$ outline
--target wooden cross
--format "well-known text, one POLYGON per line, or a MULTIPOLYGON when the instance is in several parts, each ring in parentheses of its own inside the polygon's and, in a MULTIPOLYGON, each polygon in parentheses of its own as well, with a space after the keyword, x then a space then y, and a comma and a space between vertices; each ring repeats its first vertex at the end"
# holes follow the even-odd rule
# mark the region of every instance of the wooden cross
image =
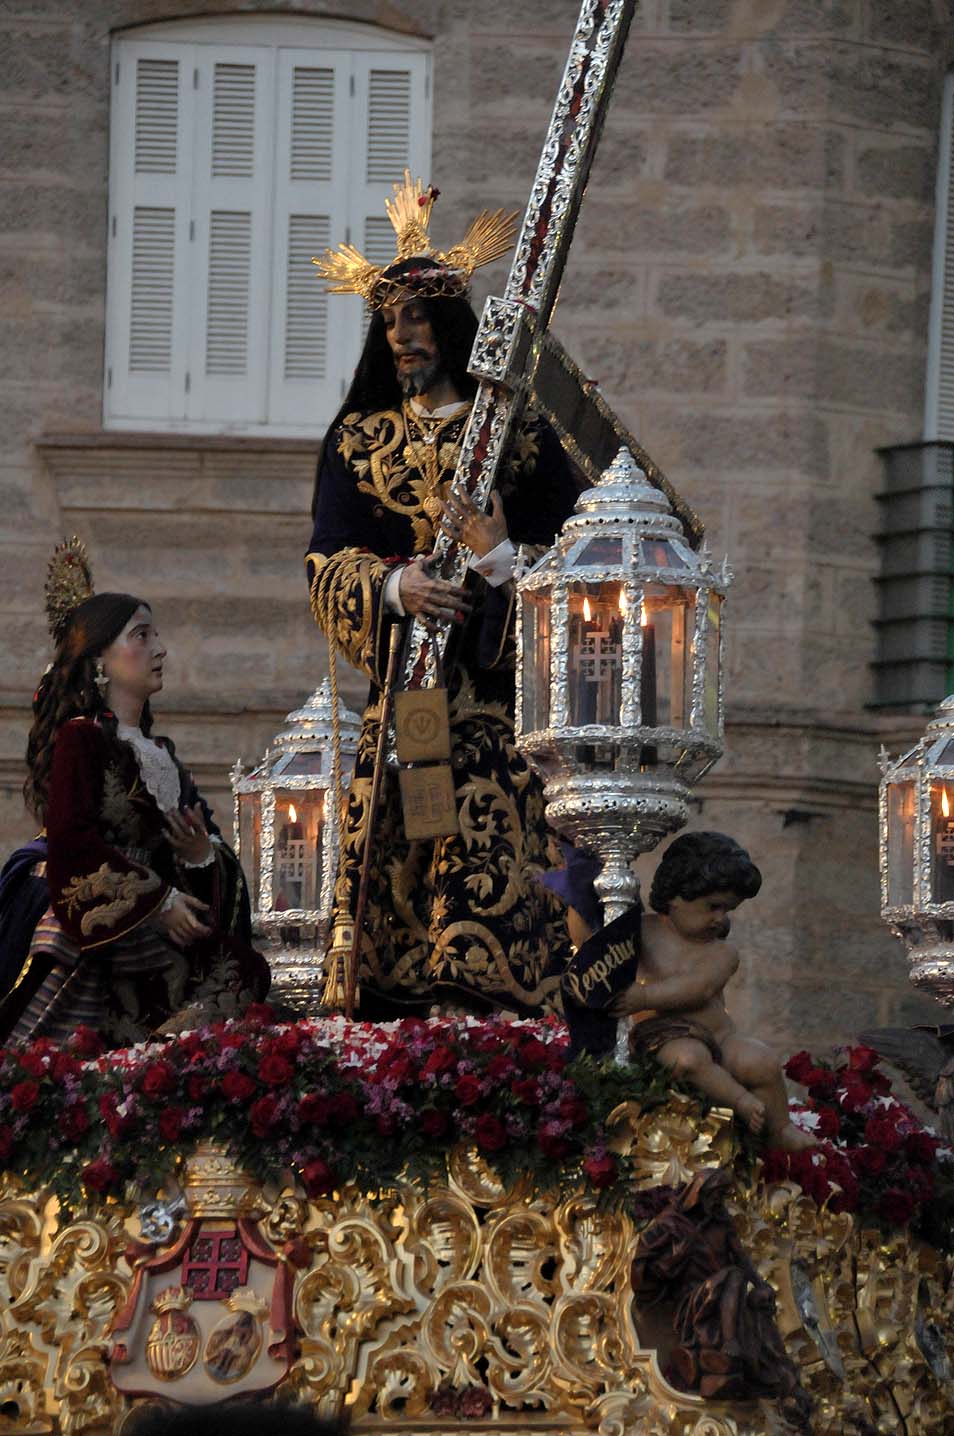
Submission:
MULTIPOLYGON (((577 218, 637 0, 583 0, 503 298, 490 297, 486 302, 468 368, 479 382, 451 490, 466 495, 481 509, 485 508, 516 424, 527 401, 553 426, 566 452, 593 484, 625 444, 653 483, 665 492, 694 546, 702 541, 702 525, 548 328, 577 218)), ((409 625, 403 663, 404 689, 436 687, 452 624, 427 627, 416 617, 409 625)), ((439 530, 432 569, 435 575, 458 584, 463 581, 471 551, 439 530)))

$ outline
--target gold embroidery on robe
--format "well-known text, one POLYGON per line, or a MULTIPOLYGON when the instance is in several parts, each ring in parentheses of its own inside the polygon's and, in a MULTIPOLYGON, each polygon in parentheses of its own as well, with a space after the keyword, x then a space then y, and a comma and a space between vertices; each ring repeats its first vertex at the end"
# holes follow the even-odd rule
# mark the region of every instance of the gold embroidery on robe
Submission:
POLYGON ((98 898, 104 897, 110 900, 88 909, 80 919, 80 931, 87 937, 98 927, 113 928, 135 907, 141 897, 161 887, 161 880, 155 873, 117 872, 104 862, 96 872, 71 879, 63 888, 62 895, 68 914, 71 918, 76 910, 98 898))

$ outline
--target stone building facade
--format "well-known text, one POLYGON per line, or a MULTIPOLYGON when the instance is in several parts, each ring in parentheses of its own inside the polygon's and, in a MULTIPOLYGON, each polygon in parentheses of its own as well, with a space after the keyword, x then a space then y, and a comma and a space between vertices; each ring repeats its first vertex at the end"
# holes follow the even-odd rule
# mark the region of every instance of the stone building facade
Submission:
MULTIPOLYGON (((704 521, 715 553, 727 551, 736 574, 728 611, 727 756, 701 787, 695 824, 723 828, 747 843, 766 874, 763 895, 738 917, 736 933, 749 955, 735 1003, 741 1019, 783 1047, 844 1041, 867 1022, 913 1020, 934 1010, 907 987, 902 954, 878 922, 876 796, 878 747, 919 731, 924 719, 871 712, 878 447, 921 439, 941 88, 952 59, 954 23, 945 0, 641 0, 555 317, 558 333, 704 521)), ((99 586, 140 591, 153 602, 172 657, 160 720, 221 813, 228 810, 227 771, 237 755, 249 761, 322 674, 326 658, 307 610, 301 563, 319 434, 279 439, 103 430, 103 389, 111 38, 131 27, 198 16, 285 14, 301 22, 329 16, 426 38, 433 62, 433 178, 443 192, 434 229, 449 239, 479 206, 523 207, 577 12, 577 0, 288 0, 7 0, 0 21, 5 83, 0 101, 0 600, 5 638, 0 690, 0 842, 5 850, 32 831, 18 798, 30 696, 48 656, 41 595, 47 554, 58 537, 75 530, 90 543, 99 586)), ((500 265, 486 272, 477 301, 501 285, 500 265)))

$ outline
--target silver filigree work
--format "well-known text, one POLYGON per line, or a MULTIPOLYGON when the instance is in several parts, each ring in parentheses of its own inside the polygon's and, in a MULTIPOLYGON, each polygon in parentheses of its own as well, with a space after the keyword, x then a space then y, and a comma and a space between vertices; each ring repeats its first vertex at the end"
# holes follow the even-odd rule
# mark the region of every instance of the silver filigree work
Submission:
MULTIPOLYGON (((290 1000, 313 997, 321 981, 324 943, 331 911, 339 849, 339 812, 335 798, 332 755, 334 741, 335 717, 330 681, 326 678, 301 708, 287 714, 286 727, 277 734, 261 762, 246 775, 238 762, 231 772, 235 809, 235 845, 251 883, 253 930, 265 946, 273 974, 273 989, 290 1000), (277 882, 284 862, 294 878, 288 885, 292 895, 313 897, 306 905, 289 901, 277 882), (300 834, 288 825, 287 800, 300 805, 308 818, 300 834), (287 813, 280 812, 279 792, 287 813)), ((342 783, 347 788, 360 734, 360 718, 339 702, 337 720, 341 743, 342 783)))
POLYGON ((627 449, 622 448, 597 485, 583 494, 553 547, 519 582, 517 721, 518 745, 544 774, 548 818, 558 830, 604 859, 597 885, 608 922, 632 904, 639 888, 631 860, 687 821, 690 788, 721 754, 724 720, 721 668, 721 606, 728 580, 727 566, 717 573, 707 553, 695 553, 664 494, 652 485, 627 449), (609 604, 617 607, 605 630, 588 609, 590 596, 606 615, 609 604), (659 620, 663 663, 657 678, 655 620, 659 620), (602 716, 590 686, 610 693, 602 716), (657 711, 657 699, 670 705, 668 715, 657 711))
POLYGON ((954 694, 942 701, 917 746, 892 761, 882 748, 880 762, 882 777, 879 789, 879 837, 882 917, 906 946, 912 983, 948 1006, 954 1006, 954 694))

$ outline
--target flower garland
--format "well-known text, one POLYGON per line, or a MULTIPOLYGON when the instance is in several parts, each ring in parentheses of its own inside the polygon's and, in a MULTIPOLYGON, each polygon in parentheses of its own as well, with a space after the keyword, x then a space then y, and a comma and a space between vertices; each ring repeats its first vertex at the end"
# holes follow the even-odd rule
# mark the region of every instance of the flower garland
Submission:
POLYGON ((255 1005, 238 1021, 221 1022, 169 1040, 105 1054, 91 1030, 79 1029, 63 1049, 42 1038, 25 1049, 0 1049, 0 1163, 30 1187, 53 1191, 65 1206, 75 1206, 81 1184, 87 1193, 115 1197, 131 1186, 150 1195, 175 1172, 177 1164, 200 1140, 216 1140, 255 1178, 265 1182, 293 1170, 313 1198, 353 1181, 370 1192, 393 1183, 402 1175, 427 1181, 443 1172, 447 1153, 464 1141, 489 1159, 504 1181, 528 1171, 538 1189, 560 1190, 577 1184, 621 1201, 629 1190, 627 1162, 608 1149, 607 1117, 622 1100, 661 1105, 669 1094, 666 1076, 655 1063, 622 1069, 584 1059, 568 1064, 566 1027, 555 1020, 408 1019, 388 1024, 347 1023, 340 1017, 275 1026, 270 1008, 255 1005))
POLYGON ((792 1120, 819 1139, 816 1148, 794 1153, 772 1150, 766 1154, 763 1173, 767 1182, 792 1178, 821 1207, 855 1213, 888 1229, 907 1227, 941 1250, 954 1249, 954 1154, 933 1130, 924 1126, 907 1106, 892 1094, 889 1078, 879 1069, 879 1053, 861 1045, 846 1048, 838 1065, 817 1061, 806 1051, 797 1052, 785 1065, 786 1076, 808 1089, 808 1102, 793 1107, 792 1120))

